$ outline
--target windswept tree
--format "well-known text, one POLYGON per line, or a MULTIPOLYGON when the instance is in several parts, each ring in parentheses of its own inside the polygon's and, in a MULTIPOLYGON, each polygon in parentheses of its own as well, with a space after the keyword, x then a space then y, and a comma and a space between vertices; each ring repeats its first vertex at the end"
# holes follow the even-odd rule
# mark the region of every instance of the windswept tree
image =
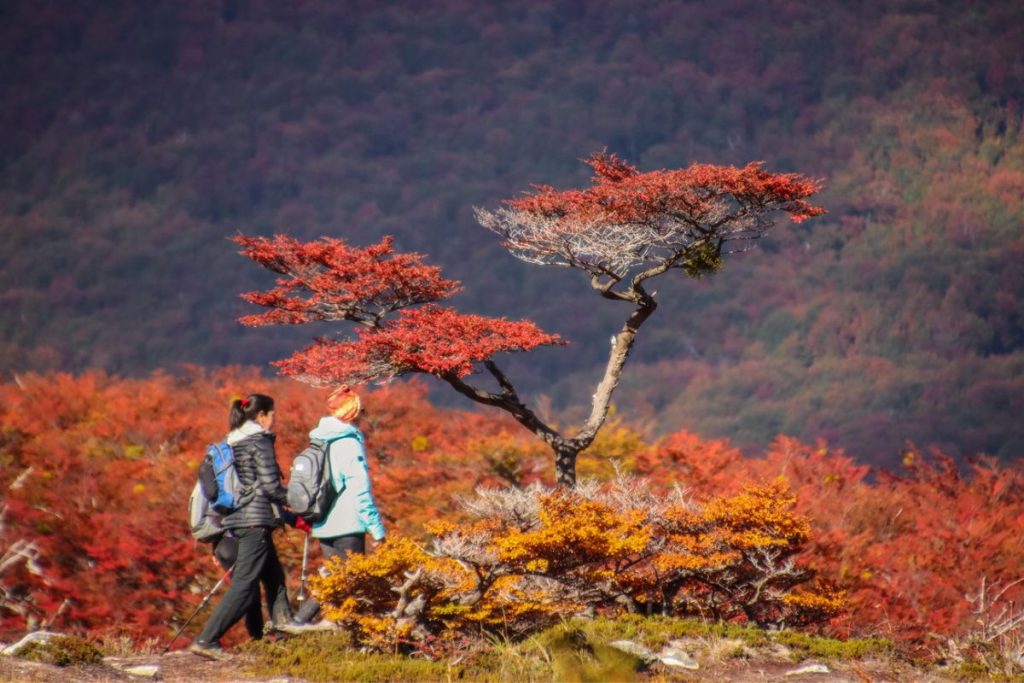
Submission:
POLYGON ((439 378, 473 401, 505 410, 553 449, 558 484, 574 486, 577 455, 591 444, 608 414, 610 403, 638 331, 658 307, 648 281, 676 270, 695 279, 718 271, 726 254, 747 250, 774 225, 773 216, 783 211, 796 223, 825 212, 807 201, 820 187, 819 182, 797 174, 772 174, 754 162, 742 168, 696 164, 684 169, 643 172, 604 152, 587 160, 595 172, 590 188, 560 191, 544 185, 496 210, 476 209, 479 224, 503 237, 506 248, 518 258, 534 264, 568 266, 584 273, 599 296, 629 305, 629 312, 613 340, 605 371, 593 393, 589 416, 575 431, 558 431, 524 403, 513 383, 493 359, 497 354, 565 343, 557 335, 545 333, 534 324, 465 314, 436 305, 459 290, 459 283, 442 277, 439 269, 425 264, 419 254, 394 253, 391 238, 363 249, 330 237, 303 243, 288 237, 235 237, 244 255, 280 275, 273 290, 244 293, 245 300, 270 310, 240 319, 246 325, 295 324, 322 321, 349 321, 360 325, 352 339, 318 338, 313 345, 276 364, 282 373, 321 386, 385 381, 408 373, 427 373, 439 378), (486 386, 472 378, 486 374, 486 386))

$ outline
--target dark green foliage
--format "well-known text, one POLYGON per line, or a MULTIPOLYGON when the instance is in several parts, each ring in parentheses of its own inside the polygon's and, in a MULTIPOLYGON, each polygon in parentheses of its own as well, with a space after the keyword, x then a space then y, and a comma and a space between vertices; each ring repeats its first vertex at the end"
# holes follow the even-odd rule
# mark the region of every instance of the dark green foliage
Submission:
POLYGON ((689 277, 697 279, 708 275, 712 275, 720 270, 724 262, 721 252, 721 246, 710 242, 703 242, 699 246, 689 250, 684 260, 684 271, 689 277))

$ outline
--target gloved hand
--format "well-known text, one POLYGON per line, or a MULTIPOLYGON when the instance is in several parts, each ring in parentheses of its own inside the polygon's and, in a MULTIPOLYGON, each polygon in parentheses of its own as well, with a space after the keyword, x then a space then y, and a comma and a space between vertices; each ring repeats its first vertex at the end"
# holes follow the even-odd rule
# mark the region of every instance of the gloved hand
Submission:
POLYGON ((312 529, 311 525, 304 519, 300 516, 296 515, 294 526, 297 529, 306 533, 310 533, 312 529))

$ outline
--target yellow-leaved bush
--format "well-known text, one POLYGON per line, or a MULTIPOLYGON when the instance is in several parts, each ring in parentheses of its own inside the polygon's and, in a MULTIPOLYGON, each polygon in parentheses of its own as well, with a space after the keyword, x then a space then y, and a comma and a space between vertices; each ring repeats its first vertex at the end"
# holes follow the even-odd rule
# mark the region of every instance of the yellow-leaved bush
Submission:
POLYGON ((489 633, 520 638, 570 615, 627 612, 642 614, 692 615, 778 626, 806 625, 827 620, 843 609, 843 595, 816 580, 813 571, 799 563, 799 553, 809 537, 809 521, 792 511, 795 500, 782 481, 746 488, 738 495, 714 499, 699 506, 677 491, 668 496, 654 496, 642 480, 621 476, 606 485, 585 481, 572 490, 553 490, 537 485, 522 489, 482 489, 463 503, 475 521, 458 525, 439 520, 429 527, 433 538, 425 545, 405 537, 391 537, 371 554, 328 562, 326 574, 313 580, 313 592, 323 605, 325 617, 349 629, 359 641, 382 650, 428 638, 489 633))

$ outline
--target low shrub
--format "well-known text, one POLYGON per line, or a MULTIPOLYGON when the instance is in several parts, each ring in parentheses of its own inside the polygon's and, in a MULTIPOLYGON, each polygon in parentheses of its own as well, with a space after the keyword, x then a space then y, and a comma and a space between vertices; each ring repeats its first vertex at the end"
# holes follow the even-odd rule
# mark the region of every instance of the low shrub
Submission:
POLYGON ((548 489, 537 485, 524 489, 482 490, 464 505, 476 520, 460 525, 439 521, 429 527, 435 536, 429 548, 406 537, 393 537, 370 555, 357 555, 327 563, 328 573, 312 582, 313 591, 324 607, 325 616, 350 630, 358 642, 383 652, 402 646, 414 650, 427 639, 489 634, 516 640, 575 615, 694 615, 713 620, 779 627, 809 625, 825 621, 843 609, 842 594, 815 580, 814 572, 797 561, 810 532, 807 520, 792 511, 794 500, 780 481, 762 487, 748 486, 739 494, 697 505, 679 494, 665 498, 652 495, 641 480, 619 477, 607 486, 585 483, 570 491, 548 489))

